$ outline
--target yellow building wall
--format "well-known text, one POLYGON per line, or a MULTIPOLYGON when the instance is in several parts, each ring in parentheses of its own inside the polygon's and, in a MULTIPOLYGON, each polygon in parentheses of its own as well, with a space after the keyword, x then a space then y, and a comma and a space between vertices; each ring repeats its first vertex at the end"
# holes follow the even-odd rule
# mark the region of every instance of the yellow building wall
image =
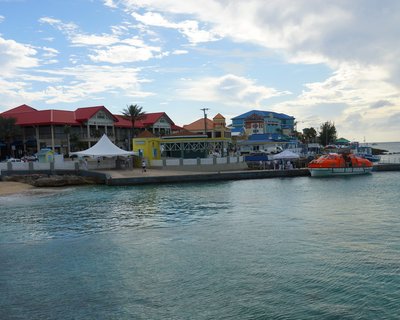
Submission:
POLYGON ((136 138, 132 139, 132 149, 134 152, 138 152, 140 156, 148 160, 148 161, 161 159, 160 144, 160 139, 158 138, 152 137, 150 138, 136 138))

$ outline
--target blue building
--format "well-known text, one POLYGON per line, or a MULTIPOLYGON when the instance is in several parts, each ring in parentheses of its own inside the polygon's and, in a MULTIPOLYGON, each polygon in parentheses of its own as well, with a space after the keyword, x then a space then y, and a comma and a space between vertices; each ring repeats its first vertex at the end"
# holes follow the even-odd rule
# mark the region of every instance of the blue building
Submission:
POLYGON ((236 138, 236 145, 240 153, 244 154, 254 152, 260 152, 275 153, 287 148, 293 148, 297 146, 297 139, 293 137, 295 122, 295 118, 285 114, 268 111, 253 110, 233 118, 231 131, 232 137, 236 138))
POLYGON ((282 113, 278 113, 269 111, 252 110, 241 115, 232 118, 232 132, 242 132, 249 136, 253 134, 280 134, 289 136, 293 134, 295 123, 295 118, 291 116, 282 113))

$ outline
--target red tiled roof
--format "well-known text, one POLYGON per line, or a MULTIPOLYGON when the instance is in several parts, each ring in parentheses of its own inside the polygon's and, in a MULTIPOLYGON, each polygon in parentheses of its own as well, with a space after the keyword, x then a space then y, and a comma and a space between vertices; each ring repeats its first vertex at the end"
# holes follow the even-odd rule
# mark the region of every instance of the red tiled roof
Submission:
POLYGON ((114 121, 117 121, 116 120, 115 116, 108 111, 104 106, 96 106, 92 107, 87 107, 79 108, 75 110, 75 114, 76 120, 82 122, 89 119, 95 115, 98 111, 103 110, 114 118, 114 121))
MULTIPOLYGON (((56 110, 37 110, 25 104, 12 109, 11 109, 0 114, 3 117, 11 118, 16 118, 17 122, 17 125, 27 126, 32 125, 48 125, 53 124, 78 125, 94 116, 98 112, 102 110, 110 115, 113 119, 116 127, 131 128, 131 120, 121 115, 113 115, 103 106, 99 106, 79 108, 74 111, 56 110)), ((156 113, 146 113, 143 118, 135 122, 135 128, 145 128, 154 125, 159 119, 163 117, 170 123, 173 130, 178 130, 181 128, 177 126, 172 121, 165 112, 158 112, 156 113)))
POLYGON ((173 124, 172 126, 171 124, 171 130, 175 131, 179 131, 183 130, 183 127, 181 127, 177 125, 173 124))
POLYGON ((23 113, 28 112, 37 111, 37 110, 25 104, 24 104, 9 110, 2 113, 2 115, 5 115, 17 113, 23 113))
POLYGON ((212 119, 225 119, 225 117, 224 117, 219 113, 212 119))
POLYGON ((21 126, 38 125, 48 125, 52 124, 71 125, 79 125, 79 123, 75 120, 74 111, 48 110, 44 110, 40 111, 34 110, 36 111, 17 113, 9 113, 7 114, 3 113, 2 116, 16 118, 16 124, 21 126))
MULTIPOLYGON (((204 118, 202 118, 195 121, 190 124, 186 125, 183 126, 184 129, 191 131, 204 131, 205 128, 204 123, 204 118)), ((206 120, 207 126, 207 130, 211 130, 212 129, 214 124, 213 121, 207 118, 206 120)))
POLYGON ((155 123, 161 118, 163 117, 167 119, 167 120, 170 124, 174 124, 174 122, 169 118, 165 112, 157 112, 155 113, 145 113, 143 117, 139 120, 138 119, 138 124, 140 124, 144 127, 153 125, 155 123))
MULTIPOLYGON (((159 112, 155 113, 145 113, 141 119, 135 121, 135 128, 139 128, 140 129, 152 126, 155 123, 162 117, 166 118, 169 123, 170 123, 172 127, 175 123, 169 118, 165 112, 159 112)), ((118 121, 118 122, 114 124, 118 127, 131 127, 131 122, 129 118, 125 116, 121 115, 114 115, 118 121)))
POLYGON ((130 128, 132 127, 131 122, 130 120, 121 115, 113 115, 117 120, 118 121, 113 124, 117 127, 130 128))

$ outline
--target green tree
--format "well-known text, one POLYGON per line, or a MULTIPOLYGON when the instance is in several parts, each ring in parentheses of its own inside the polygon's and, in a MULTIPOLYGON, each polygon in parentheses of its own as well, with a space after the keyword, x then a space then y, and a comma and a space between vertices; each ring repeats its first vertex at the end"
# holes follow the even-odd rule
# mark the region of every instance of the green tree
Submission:
POLYGON ((333 122, 327 121, 320 126, 320 130, 318 138, 320 144, 325 146, 327 145, 335 142, 337 138, 337 132, 335 126, 333 122))
POLYGON ((7 146, 7 154, 10 155, 11 153, 11 145, 13 139, 14 141, 16 137, 21 134, 21 128, 17 125, 16 124, 16 119, 14 118, 5 118, 0 116, 0 140, 3 140, 7 146))
POLYGON ((132 126, 131 130, 132 134, 132 137, 135 137, 135 122, 143 118, 145 114, 145 112, 141 109, 144 109, 136 104, 134 105, 128 105, 122 112, 125 118, 129 119, 131 122, 132 126))
POLYGON ((77 151, 82 150, 86 148, 87 148, 87 144, 85 142, 81 141, 79 135, 75 133, 71 133, 73 134, 70 134, 70 143, 71 151, 77 151))
POLYGON ((301 131, 303 131, 303 142, 306 143, 311 143, 316 141, 317 137, 317 131, 312 127, 308 128, 305 128, 301 131))

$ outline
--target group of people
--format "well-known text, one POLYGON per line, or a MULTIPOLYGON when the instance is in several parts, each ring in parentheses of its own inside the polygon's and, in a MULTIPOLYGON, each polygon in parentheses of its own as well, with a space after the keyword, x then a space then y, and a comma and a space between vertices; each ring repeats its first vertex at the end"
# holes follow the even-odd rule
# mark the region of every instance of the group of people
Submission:
POLYGON ((294 164, 289 160, 285 162, 284 160, 274 160, 270 161, 260 161, 259 163, 259 167, 260 169, 281 170, 289 170, 294 169, 294 164))
MULTIPOLYGON (((88 162, 86 158, 82 158, 79 160, 79 164, 82 170, 88 170, 88 162)), ((143 172, 147 172, 147 163, 145 159, 143 159, 141 163, 142 171, 143 172)), ((101 164, 101 160, 99 157, 97 160, 97 168, 100 168, 101 164)))

